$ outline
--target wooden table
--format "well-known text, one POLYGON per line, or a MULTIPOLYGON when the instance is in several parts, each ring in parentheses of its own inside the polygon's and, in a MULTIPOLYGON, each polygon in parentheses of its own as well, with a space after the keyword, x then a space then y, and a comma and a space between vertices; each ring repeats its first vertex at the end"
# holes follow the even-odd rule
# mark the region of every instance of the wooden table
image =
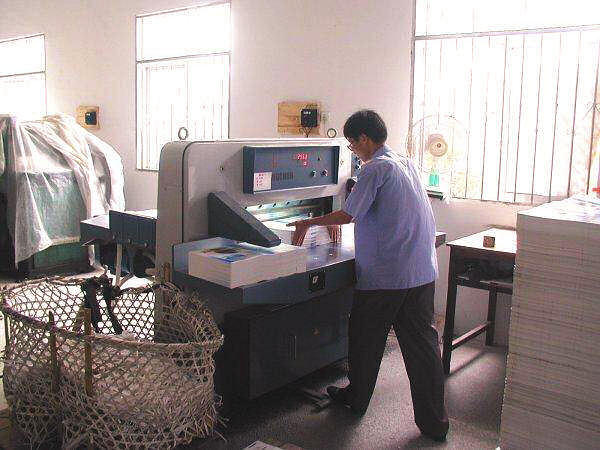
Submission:
POLYGON ((449 374, 450 370, 451 351, 482 333, 486 331, 486 345, 492 345, 494 340, 495 318, 495 312, 498 292, 512 294, 512 277, 505 279, 470 279, 465 273, 466 261, 475 262, 486 262, 492 264, 504 261, 510 263, 514 266, 516 251, 516 231, 493 228, 446 243, 451 248, 449 264, 447 301, 443 341, 442 360, 445 374, 449 374), (459 337, 454 339, 454 327, 457 291, 458 285, 489 291, 488 310, 486 321, 459 337), (483 236, 495 236, 495 246, 491 248, 483 247, 483 236))

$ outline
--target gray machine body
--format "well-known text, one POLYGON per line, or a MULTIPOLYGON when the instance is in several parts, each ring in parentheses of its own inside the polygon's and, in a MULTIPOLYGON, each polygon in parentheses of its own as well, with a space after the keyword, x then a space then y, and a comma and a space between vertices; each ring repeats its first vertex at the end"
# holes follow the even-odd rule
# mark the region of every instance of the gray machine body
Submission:
MULTIPOLYGON (((214 223, 214 215, 210 218, 209 195, 217 193, 235 205, 228 211, 247 211, 262 222, 265 208, 275 211, 304 211, 311 208, 318 214, 342 207, 351 170, 351 157, 344 140, 318 139, 231 140, 218 142, 174 142, 164 146, 160 160, 156 238, 156 267, 159 274, 185 289, 196 291, 207 304, 225 335, 225 349, 217 354, 216 391, 226 398, 232 394, 249 400, 293 381, 347 356, 347 326, 354 281, 354 246, 352 232, 345 234, 342 244, 330 244, 309 249, 306 272, 233 289, 229 289, 189 275, 187 268, 188 252, 203 247, 203 239, 209 235, 226 236, 233 230, 229 223, 223 223, 222 234, 214 223), (322 168, 325 185, 244 193, 244 148, 282 147, 289 156, 291 147, 301 149, 307 146, 326 149, 336 145, 337 180, 322 168)), ((154 320, 160 321, 160 305, 154 320)), ((330 165, 334 159, 322 157, 330 165)), ((300 162, 300 173, 307 172, 300 162)), ((254 222, 245 217, 244 224, 254 222)), ((311 184, 319 183, 313 177, 311 184)))
POLYGON ((213 142, 189 142, 183 141, 166 144, 161 153, 158 180, 158 210, 157 215, 156 262, 159 269, 166 263, 171 264, 173 245, 196 240, 208 233, 208 221, 207 198, 209 193, 223 191, 243 207, 312 198, 332 197, 334 209, 340 208, 344 202, 346 181, 350 178, 351 166, 351 153, 341 139, 287 139, 255 140, 250 139, 213 142), (325 146, 339 145, 340 151, 337 184, 333 185, 244 194, 243 189, 243 147, 248 146, 260 147, 325 146))

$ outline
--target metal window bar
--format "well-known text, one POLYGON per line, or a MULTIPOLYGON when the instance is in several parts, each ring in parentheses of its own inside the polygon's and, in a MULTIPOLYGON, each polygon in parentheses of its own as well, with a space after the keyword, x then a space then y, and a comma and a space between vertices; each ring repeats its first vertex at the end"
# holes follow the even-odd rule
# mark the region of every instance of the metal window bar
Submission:
MULTIPOLYGON (((507 124, 506 149, 506 155, 504 155, 505 160, 504 165, 505 165, 504 176, 504 191, 506 191, 507 181, 508 183, 507 177, 509 169, 508 167, 510 151, 511 135, 511 121, 510 119, 511 117, 512 101, 510 93, 508 95, 508 107, 507 116, 508 120, 507 124)), ((502 172, 502 161, 499 167, 499 178, 501 178, 502 172)), ((506 95, 505 91, 502 95, 506 95)))
POLYGON ((190 116, 190 110, 189 112, 190 106, 189 108, 191 98, 189 98, 190 94, 190 88, 189 84, 190 74, 190 64, 186 64, 185 86, 186 92, 185 118, 185 126, 188 131, 190 128, 190 122, 189 124, 190 116))
POLYGON ((499 201, 500 195, 501 178, 502 156, 503 141, 504 121, 505 92, 506 90, 506 72, 507 64, 508 40, 508 36, 505 36, 505 44, 503 77, 502 94, 501 119, 500 132, 499 153, 499 157, 498 166, 499 168, 497 192, 497 196, 496 200, 499 201))
POLYGON ((467 38, 472 38, 494 36, 504 36, 528 34, 539 34, 560 33, 576 31, 593 31, 600 28, 600 24, 595 24, 591 25, 571 26, 563 27, 541 28, 514 30, 476 32, 448 34, 426 35, 417 35, 413 38, 416 40, 437 40, 444 39, 467 38))
POLYGON ((14 78, 24 76, 36 75, 43 74, 45 75, 45 70, 41 71, 39 71, 23 73, 16 73, 4 75, 0 75, 0 79, 7 78, 14 78))
MULTIPOLYGON (((424 49, 424 68, 423 97, 423 116, 425 116, 426 109, 427 77, 427 58, 428 42, 425 42, 424 49)), ((421 121, 420 128, 421 128, 420 135, 420 148, 423 149, 424 133, 424 121, 421 121)), ((419 163, 420 167, 423 167, 423 152, 420 152, 419 159, 419 163)), ((429 15, 429 2, 427 2, 426 7, 426 17, 430 16, 429 15)), ((426 21, 425 28, 427 34, 428 21, 426 21)), ((412 109, 412 103, 411 106, 412 109)))
MULTIPOLYGON (((423 39, 425 50, 424 59, 425 75, 423 95, 423 114, 427 116, 425 94, 427 87, 427 44, 429 40, 454 39, 457 44, 459 38, 470 38, 472 47, 470 79, 469 84, 469 97, 472 96, 473 68, 474 56, 474 38, 478 37, 505 36, 504 72, 502 86, 502 113, 501 113, 497 200, 500 200, 500 195, 502 164, 502 152, 504 140, 504 126, 506 87, 506 74, 508 43, 508 35, 522 35, 521 86, 520 91, 517 142, 513 202, 517 202, 518 184, 518 169, 521 126, 521 114, 523 99, 523 81, 525 50, 525 36, 529 34, 540 34, 540 66, 538 76, 538 86, 536 112, 535 142, 533 153, 533 167, 530 197, 530 202, 533 203, 535 194, 535 170, 538 146, 539 128, 539 113, 541 89, 542 62, 544 35, 550 33, 559 33, 559 47, 558 54, 556 91, 549 179, 548 200, 552 200, 552 190, 554 166, 556 154, 556 139, 558 111, 558 102, 561 78, 560 74, 563 48, 562 37, 564 32, 579 31, 579 44, 572 130, 567 195, 571 194, 571 178, 574 144, 574 132, 576 119, 578 83, 580 67, 579 54, 581 47, 581 35, 583 31, 600 30, 600 25, 591 25, 575 27, 549 28, 500 32, 450 34, 448 35, 414 36, 414 41, 423 39)), ((588 170, 586 186, 589 191, 593 152, 593 136, 595 120, 595 114, 592 118, 592 124, 588 170)), ((467 134, 467 162, 465 174, 465 192, 464 197, 468 199, 470 136, 467 134)), ((508 154, 510 150, 510 131, 511 123, 510 119, 511 99, 509 94, 508 105, 508 114, 509 118, 506 141, 507 152, 506 159, 506 165, 509 161, 508 154)), ((485 149, 481 175, 482 176, 480 198, 483 198, 484 175, 485 169, 485 149)), ((600 64, 600 43, 599 54, 596 66, 596 96, 598 84, 598 75, 600 64)), ((471 126, 471 118, 472 100, 470 97, 468 119, 469 127, 471 126)), ((486 92, 486 128, 487 126, 487 104, 488 98, 486 92)), ((598 104, 594 96, 594 107, 598 104)), ((411 115, 414 101, 411 104, 411 115)), ((444 56, 440 55, 440 62, 444 56)), ((438 108, 438 115, 442 112, 438 108)), ((440 53, 443 48, 440 44, 440 53)), ((484 134, 484 147, 486 139, 484 134)), ((420 139, 423 140, 423 132, 420 139)))
MULTIPOLYGON (((414 114, 413 108, 415 84, 414 85, 415 71, 415 61, 416 59, 415 54, 416 50, 415 39, 411 39, 411 51, 410 55, 411 59, 411 76, 410 74, 411 79, 409 96, 410 100, 409 115, 409 123, 406 147, 408 151, 408 156, 412 158, 413 148, 412 129, 414 121, 413 113, 414 114)), ((412 0, 412 36, 416 36, 416 0, 412 0)))
MULTIPOLYGON (((472 98, 473 67, 474 57, 474 48, 475 46, 473 37, 471 37, 471 59, 470 70, 469 93, 469 102, 468 125, 468 129, 471 130, 471 114, 473 101, 472 98)), ((468 191, 469 169, 470 146, 471 144, 471 133, 469 132, 467 136, 467 152, 466 156, 465 179, 465 188, 464 197, 468 199, 468 191)), ((475 8, 472 12, 472 18, 474 24, 475 22, 475 8)))
MULTIPOLYGON (((456 83, 453 83, 452 98, 452 109, 453 115, 456 108, 456 83)), ((454 128, 451 128, 451 148, 454 148, 455 141, 455 137, 454 128)), ((455 39, 455 58, 458 54, 458 39, 455 39)), ((451 174, 450 178, 452 179, 454 177, 455 171, 454 167, 451 167, 450 172, 451 174)))
POLYGON ((230 52, 210 52, 206 53, 201 53, 181 56, 150 59, 144 59, 135 61, 138 63, 145 63, 164 62, 185 60, 204 57, 210 57, 230 55, 230 52))
POLYGON ((0 40, 0 44, 10 42, 19 40, 32 38, 40 36, 46 36, 42 33, 38 33, 36 34, 28 35, 17 37, 5 39, 0 40))
POLYGON ((550 175, 549 180, 548 201, 552 201, 552 187, 554 166, 554 162, 556 139, 556 128, 558 108, 558 103, 560 80, 560 74, 562 50, 562 34, 559 34, 559 55, 557 73, 556 93, 555 102, 554 123, 553 127, 552 150, 551 154, 550 175))
POLYGON ((575 82, 574 102, 573 113, 573 117, 571 133, 570 155, 569 162, 569 168, 567 188, 567 197, 571 196, 570 195, 571 189, 571 180, 572 170, 573 154, 574 144, 575 128, 577 108, 577 99, 579 83, 579 73, 580 65, 581 47, 582 33, 580 30, 579 34, 576 75, 575 82))
POLYGON ((536 123, 535 127, 534 150, 533 154, 532 175, 532 180, 530 202, 532 205, 533 203, 535 187, 535 177, 537 150, 538 139, 539 123, 539 112, 540 100, 541 84, 542 70, 544 34, 540 35, 540 56, 538 78, 537 104, 536 109, 536 123))
MULTIPOLYGON (((201 105, 200 121, 191 119, 192 112, 190 108, 192 101, 190 88, 191 68, 195 58, 184 57, 166 58, 159 62, 174 62, 181 61, 180 67, 184 69, 184 84, 185 94, 183 98, 183 122, 175 121, 175 105, 169 105, 171 112, 167 120, 164 124, 167 128, 170 138, 160 134, 157 130, 159 128, 149 115, 143 112, 149 107, 150 83, 147 78, 147 73, 143 70, 142 77, 144 101, 140 112, 144 114, 145 127, 140 131, 142 146, 141 150, 142 156, 142 170, 155 170, 158 162, 161 144, 176 135, 177 130, 182 122, 190 130, 196 130, 195 137, 204 140, 210 140, 224 136, 223 128, 224 96, 227 96, 227 91, 224 86, 225 80, 210 79, 211 81, 220 83, 217 90, 221 94, 219 99, 209 99, 208 103, 201 105), (148 130, 154 130, 148 138, 144 140, 144 132, 148 130), (216 127, 216 116, 219 112, 218 123, 218 131, 216 127), (203 130, 201 134, 196 133, 199 129, 203 130)), ((229 62, 228 58, 224 61, 217 61, 213 60, 224 54, 206 56, 212 59, 208 64, 221 66, 229 62)), ((171 64, 169 68, 174 68, 175 64, 171 64)))
MULTIPOLYGON (((427 79, 427 49, 429 43, 425 42, 424 49, 424 65, 425 71, 424 69, 423 96, 422 108, 423 110, 423 116, 425 116, 426 107, 427 79)), ((420 146, 419 148, 423 149, 424 133, 424 121, 421 120, 420 127, 421 128, 420 133, 420 146)), ((419 166, 423 168, 423 152, 420 152, 419 157, 419 166)), ((412 103, 411 106, 412 109, 412 103)))
POLYGON ((598 46, 598 55, 596 65, 595 85, 594 90, 594 96, 592 104, 592 113, 590 137, 590 146, 588 163, 587 184, 587 189, 586 193, 589 194, 590 188, 590 176, 592 165, 594 138, 593 140, 595 125, 595 118, 598 111, 598 83, 600 64, 600 40, 598 46))
MULTIPOLYGON (((472 99, 472 89, 473 73, 474 51, 474 40, 475 39, 471 38, 471 61, 470 70, 469 93, 469 104, 468 123, 468 127, 470 131, 471 125, 471 113, 473 100, 472 99)), ((469 169, 470 141, 471 143, 470 133, 468 133, 467 138, 467 151, 466 158, 465 181, 465 192, 464 197, 468 199, 468 191, 469 169)))
MULTIPOLYGON (((489 84, 490 72, 488 69, 486 76, 486 97, 485 102, 484 125, 483 145, 482 164, 482 175, 481 179, 480 200, 483 200, 484 188, 485 161, 486 154, 487 132, 488 112, 489 90, 489 84)), ((488 53, 491 48, 491 35, 488 39, 488 53)))
POLYGON ((515 164, 514 191, 513 194, 513 202, 516 202, 519 161, 520 140, 521 128, 522 109, 523 93, 523 80, 524 76, 525 54, 525 34, 522 37, 522 48, 521 71, 521 75, 519 95, 519 111, 518 116, 517 139, 516 147, 515 164))
POLYGON ((230 0, 216 0, 214 1, 210 1, 204 2, 200 5, 187 7, 176 8, 164 10, 156 12, 149 13, 137 15, 136 18, 142 18, 154 16, 158 15, 162 15, 179 12, 193 10, 209 6, 220 4, 230 3, 230 0))
MULTIPOLYGON (((438 76, 439 84, 441 87, 442 83, 443 63, 443 43, 441 40, 440 43, 439 67, 438 76)), ((441 109, 441 100, 442 96, 438 94, 438 106, 437 111, 438 109, 437 124, 439 128, 440 115, 441 109)))

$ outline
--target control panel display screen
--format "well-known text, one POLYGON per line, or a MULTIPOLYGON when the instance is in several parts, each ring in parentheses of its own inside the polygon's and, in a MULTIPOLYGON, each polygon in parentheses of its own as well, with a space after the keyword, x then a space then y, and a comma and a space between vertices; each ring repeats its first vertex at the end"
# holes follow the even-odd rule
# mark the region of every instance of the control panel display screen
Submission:
POLYGON ((301 146, 277 147, 262 147, 245 146, 243 150, 244 164, 243 185, 244 193, 251 193, 309 187, 324 186, 337 183, 338 177, 339 145, 321 146, 317 145, 309 146, 301 146))
POLYGON ((301 166, 307 167, 309 162, 309 153, 303 152, 299 153, 297 153, 293 154, 293 160, 297 161, 301 166))

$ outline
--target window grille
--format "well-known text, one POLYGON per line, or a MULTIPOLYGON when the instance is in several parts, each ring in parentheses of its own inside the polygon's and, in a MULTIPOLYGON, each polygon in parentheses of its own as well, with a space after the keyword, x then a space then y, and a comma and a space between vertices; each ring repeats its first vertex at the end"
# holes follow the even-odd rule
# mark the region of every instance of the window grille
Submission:
POLYGON ((575 0, 568 2, 529 0, 506 2, 471 0, 454 1, 434 0, 416 0, 411 123, 430 115, 451 116, 468 130, 466 161, 452 172, 451 195, 455 197, 521 203, 536 203, 588 192, 596 185, 599 168, 600 148, 600 89, 598 79, 600 60, 600 22, 600 3, 575 0))
POLYGON ((188 140, 214 140, 228 138, 230 41, 230 3, 218 3, 203 6, 137 17, 137 139, 138 169, 157 170, 161 150, 164 144, 178 139, 178 130, 183 126, 189 131, 188 140))
POLYGON ((46 103, 45 48, 44 35, 30 36, 0 41, 0 113, 5 114, 15 115, 22 119, 37 119, 46 114, 46 103))

